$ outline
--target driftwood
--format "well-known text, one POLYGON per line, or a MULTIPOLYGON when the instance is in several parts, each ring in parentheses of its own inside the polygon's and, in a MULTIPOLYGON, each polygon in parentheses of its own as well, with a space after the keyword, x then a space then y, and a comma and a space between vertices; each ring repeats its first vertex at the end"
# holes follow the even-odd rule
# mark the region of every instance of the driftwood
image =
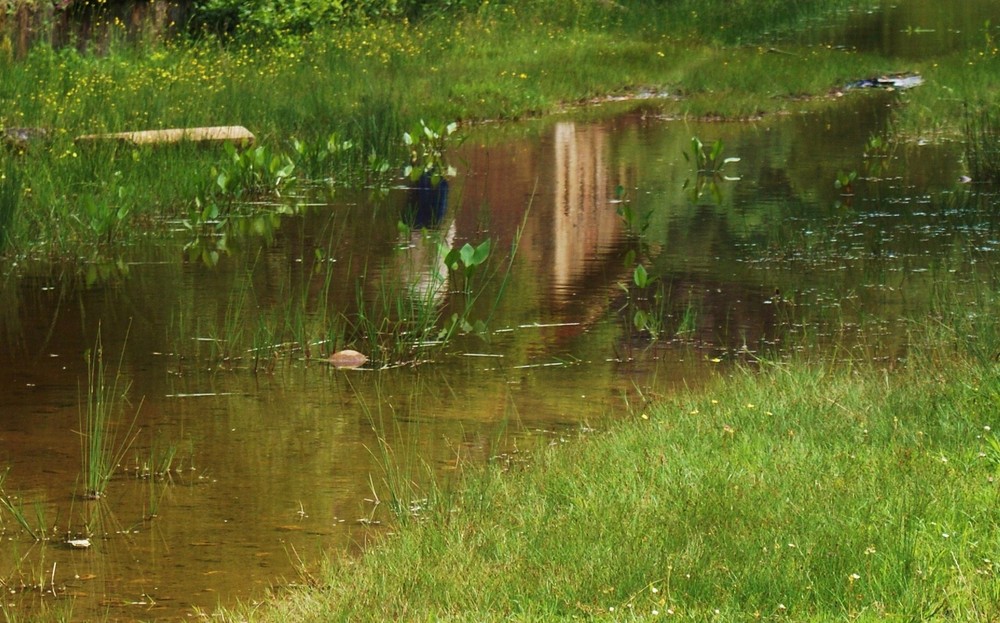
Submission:
POLYGON ((204 145, 219 144, 230 142, 241 148, 251 147, 255 141, 255 135, 242 126, 214 126, 212 127, 182 128, 83 135, 76 138, 77 145, 90 144, 111 141, 135 145, 149 145, 172 144, 184 142, 190 142, 204 145))

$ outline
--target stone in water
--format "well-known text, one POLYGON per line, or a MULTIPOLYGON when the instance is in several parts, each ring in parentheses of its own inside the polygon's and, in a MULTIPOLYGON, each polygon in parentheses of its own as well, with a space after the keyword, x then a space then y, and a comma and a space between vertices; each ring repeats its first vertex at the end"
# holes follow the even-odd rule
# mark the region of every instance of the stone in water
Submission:
POLYGON ((335 368, 356 368, 365 364, 368 360, 367 356, 357 351, 347 349, 339 351, 330 356, 328 360, 335 368))

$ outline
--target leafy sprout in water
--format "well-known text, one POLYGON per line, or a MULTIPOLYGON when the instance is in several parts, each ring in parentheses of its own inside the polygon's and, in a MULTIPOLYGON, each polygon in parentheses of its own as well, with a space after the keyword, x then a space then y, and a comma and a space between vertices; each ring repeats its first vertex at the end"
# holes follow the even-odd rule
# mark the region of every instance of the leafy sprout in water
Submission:
POLYGON ((615 190, 615 197, 613 201, 616 205, 616 213, 621 219, 630 235, 638 237, 642 237, 650 226, 653 210, 651 209, 639 214, 633 205, 623 185, 618 185, 615 190))
POLYGON ((690 200, 696 202, 708 192, 716 202, 721 201, 720 181, 738 181, 740 177, 725 175, 723 172, 726 166, 740 161, 740 157, 723 157, 724 145, 720 138, 709 146, 697 137, 692 137, 690 151, 681 152, 686 161, 695 164, 695 180, 692 186, 690 179, 685 181, 683 188, 690 189, 690 200))
POLYGON ((489 255, 491 243, 488 238, 481 243, 474 247, 468 242, 463 247, 450 250, 445 256, 444 262, 451 270, 456 271, 461 267, 464 267, 464 276, 467 282, 471 279, 478 266, 482 265, 487 259, 489 255))
POLYGON ((835 188, 842 191, 843 194, 853 194, 852 182, 857 178, 857 172, 853 170, 849 172, 838 169, 834 183, 835 188))
POLYGON ((217 196, 233 199, 271 195, 280 196, 281 189, 293 185, 297 179, 293 176, 296 164, 289 156, 274 151, 263 145, 241 152, 231 143, 226 143, 224 147, 226 156, 223 161, 211 169, 211 175, 214 181, 214 191, 217 196))
MULTIPOLYGON (((740 161, 740 157, 732 157, 722 158, 724 147, 723 141, 719 138, 710 146, 706 145, 697 137, 692 137, 690 153, 682 152, 686 161, 695 163, 698 174, 721 175, 726 165, 740 161)), ((739 179, 738 177, 725 177, 724 179, 735 181, 739 179)))
POLYGON ((475 323, 470 323, 469 318, 476 301, 483 291, 474 292, 472 285, 474 276, 485 264, 489 257, 491 249, 491 241, 487 239, 475 246, 468 242, 460 248, 451 249, 446 251, 447 247, 442 246, 441 251, 444 255, 444 264, 453 272, 461 274, 463 282, 462 291, 465 297, 465 303, 462 312, 453 314, 450 324, 442 332, 442 336, 449 336, 457 327, 466 333, 474 331, 481 334, 486 330, 485 322, 476 319, 475 323))
POLYGON ((431 185, 436 187, 443 178, 450 177, 456 175, 456 169, 447 162, 446 153, 450 138, 458 129, 457 121, 448 124, 434 127, 428 125, 421 119, 420 125, 411 132, 404 132, 403 141, 410 153, 410 163, 404 168, 404 173, 413 183, 425 175, 429 176, 431 185))

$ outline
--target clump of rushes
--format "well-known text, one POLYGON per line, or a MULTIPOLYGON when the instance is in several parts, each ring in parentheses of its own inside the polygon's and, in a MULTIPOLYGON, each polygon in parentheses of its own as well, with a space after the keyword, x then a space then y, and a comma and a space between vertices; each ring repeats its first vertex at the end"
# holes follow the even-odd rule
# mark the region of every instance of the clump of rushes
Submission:
POLYGON ((84 495, 88 499, 100 499, 104 494, 108 483, 136 437, 135 424, 139 408, 128 423, 124 417, 128 402, 126 396, 130 383, 123 379, 121 358, 112 375, 106 368, 103 355, 103 347, 99 331, 94 349, 89 349, 85 354, 88 372, 86 401, 81 409, 80 426, 84 495))

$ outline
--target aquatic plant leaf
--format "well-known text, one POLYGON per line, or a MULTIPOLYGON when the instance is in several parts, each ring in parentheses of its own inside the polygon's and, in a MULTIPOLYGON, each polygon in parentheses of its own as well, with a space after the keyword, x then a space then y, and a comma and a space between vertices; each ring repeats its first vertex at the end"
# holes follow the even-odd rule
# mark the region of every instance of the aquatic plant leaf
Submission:
POLYGON ((460 257, 462 264, 466 267, 470 267, 475 265, 474 261, 474 257, 476 250, 470 243, 466 243, 460 250, 460 257))
POLYGON ((714 164, 718 159, 721 155, 723 148, 723 143, 721 139, 714 141, 709 157, 710 163, 714 164))
POLYGON ((456 270, 458 266, 461 259, 461 254, 460 249, 452 249, 445 255, 444 262, 451 270, 456 270))
POLYGON ((491 243, 489 239, 488 239, 476 246, 472 259, 472 265, 479 265, 486 261, 489 254, 491 243))
POLYGON ((647 328, 649 321, 648 314, 644 310, 640 309, 635 312, 633 319, 633 325, 637 330, 641 331, 647 328))
POLYGON ((644 288, 648 285, 649 279, 647 271, 641 263, 634 268, 633 277, 634 283, 640 288, 644 288))

